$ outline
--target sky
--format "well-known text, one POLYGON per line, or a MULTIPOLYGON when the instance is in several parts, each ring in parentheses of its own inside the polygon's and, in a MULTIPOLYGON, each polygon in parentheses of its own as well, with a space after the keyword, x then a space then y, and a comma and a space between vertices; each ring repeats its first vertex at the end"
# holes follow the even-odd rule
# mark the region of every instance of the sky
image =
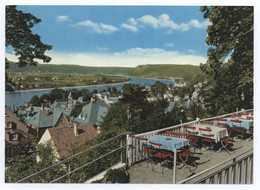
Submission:
MULTIPOLYGON (((90 6, 60 6, 41 6, 21 5, 16 8, 26 13, 31 13, 42 21, 35 25, 32 31, 40 35, 42 42, 53 46, 51 51, 45 53, 53 58, 50 64, 72 64, 88 66, 105 66, 136 67, 137 65, 152 64, 185 64, 198 65, 207 61, 207 51, 208 47, 205 42, 207 36, 206 32, 207 26, 211 23, 206 19, 204 19, 199 6, 90 6)), ((8 58, 15 61, 13 56, 7 55, 8 58)))

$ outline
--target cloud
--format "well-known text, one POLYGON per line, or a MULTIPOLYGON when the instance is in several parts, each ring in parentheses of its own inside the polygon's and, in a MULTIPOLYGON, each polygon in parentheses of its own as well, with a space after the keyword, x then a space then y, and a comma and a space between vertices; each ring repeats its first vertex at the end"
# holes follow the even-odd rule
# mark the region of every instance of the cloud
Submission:
POLYGON ((136 19, 131 17, 127 21, 128 24, 123 23, 121 26, 122 27, 132 31, 137 32, 139 28, 143 28, 146 26, 151 27, 155 29, 167 29, 166 34, 171 34, 173 30, 176 30, 184 32, 189 31, 192 27, 197 28, 205 28, 211 23, 207 20, 204 20, 203 22, 193 19, 186 23, 179 23, 179 24, 172 20, 168 14, 162 14, 158 17, 155 17, 151 15, 145 15, 141 17, 136 19))
POLYGON ((164 46, 169 47, 173 47, 175 45, 172 43, 165 43, 164 46))
POLYGON ((181 53, 177 51, 167 51, 163 49, 157 48, 143 48, 137 47, 135 48, 131 48, 121 52, 108 53, 106 52, 93 53, 88 52, 68 53, 56 52, 54 51, 48 52, 48 55, 52 57, 51 64, 72 64, 86 66, 107 66, 128 67, 136 67, 137 65, 154 64, 183 64, 198 65, 201 63, 206 63, 207 58, 202 56, 197 55, 193 55, 181 53))
POLYGON ((75 26, 83 26, 89 29, 94 32, 101 34, 109 34, 114 32, 118 30, 118 28, 112 25, 109 25, 101 23, 97 23, 93 22, 90 20, 85 20, 87 21, 83 21, 75 24, 75 26))
POLYGON ((136 26, 123 23, 122 25, 121 23, 121 27, 131 31, 136 32, 138 31, 138 28, 136 26))
POLYGON ((195 53, 197 51, 190 49, 186 50, 191 53, 195 53))
POLYGON ((208 27, 211 23, 210 24, 209 20, 205 20, 202 22, 198 22, 200 21, 194 19, 190 21, 189 24, 190 25, 196 28, 207 28, 207 25, 208 27))
POLYGON ((59 21, 68 21, 69 19, 69 17, 64 15, 62 16, 58 16, 55 18, 59 21))

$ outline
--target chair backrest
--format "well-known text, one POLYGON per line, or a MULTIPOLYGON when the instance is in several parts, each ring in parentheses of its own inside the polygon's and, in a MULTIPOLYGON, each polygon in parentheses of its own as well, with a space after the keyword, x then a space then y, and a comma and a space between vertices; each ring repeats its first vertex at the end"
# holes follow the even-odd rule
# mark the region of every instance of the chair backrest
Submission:
POLYGON ((234 117, 241 117, 241 115, 231 115, 232 119, 234 117))
POLYGON ((247 119, 252 120, 254 119, 254 117, 248 116, 247 115, 247 119))
POLYGON ((236 123, 241 124, 243 122, 241 121, 235 120, 231 120, 232 123, 236 123))
POLYGON ((219 121, 226 122, 227 120, 228 119, 218 118, 215 120, 219 121))
POLYGON ((193 130, 197 128, 194 126, 185 126, 185 128, 189 129, 193 129, 193 130))
POLYGON ((162 145, 163 144, 156 143, 149 141, 150 144, 154 146, 156 146, 160 148, 162 145))
POLYGON ((214 123, 215 122, 207 121, 202 121, 203 124, 208 124, 213 125, 214 123))
POLYGON ((177 136, 183 136, 187 137, 191 135, 190 134, 184 133, 179 133, 170 131, 166 131, 167 134, 169 134, 177 136))
POLYGON ((144 141, 147 141, 148 139, 141 137, 136 137, 136 139, 144 141))
POLYGON ((199 128, 200 131, 212 132, 212 129, 209 129, 199 128))
POLYGON ((217 126, 224 127, 229 127, 229 125, 228 124, 218 123, 217 122, 217 126))

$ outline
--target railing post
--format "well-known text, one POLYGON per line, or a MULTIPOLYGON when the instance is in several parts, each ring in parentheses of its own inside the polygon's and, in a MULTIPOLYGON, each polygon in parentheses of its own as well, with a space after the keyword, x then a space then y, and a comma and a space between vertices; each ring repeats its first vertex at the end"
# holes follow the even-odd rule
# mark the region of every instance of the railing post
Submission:
MULTIPOLYGON (((70 159, 68 162, 68 173, 72 172, 71 171, 71 168, 70 159)), ((70 183, 71 182, 70 175, 69 173, 68 178, 68 183, 70 183)))
POLYGON ((176 166, 177 158, 177 151, 175 147, 174 152, 174 157, 173 170, 173 184, 176 184, 176 174, 177 170, 176 166))
POLYGON ((121 151, 120 160, 122 164, 123 162, 123 152, 122 148, 123 144, 122 145, 123 141, 122 143, 122 136, 120 139, 120 145, 121 151))

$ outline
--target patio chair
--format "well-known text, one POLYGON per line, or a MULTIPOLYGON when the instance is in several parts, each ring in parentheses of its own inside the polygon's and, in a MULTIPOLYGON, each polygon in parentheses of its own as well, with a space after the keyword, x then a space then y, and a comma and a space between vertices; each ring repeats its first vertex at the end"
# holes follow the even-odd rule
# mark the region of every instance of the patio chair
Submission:
POLYGON ((171 136, 175 136, 176 137, 177 136, 179 138, 184 137, 188 138, 190 135, 191 134, 185 133, 181 133, 169 131, 167 131, 164 133, 171 135, 171 136))
POLYGON ((190 166, 193 165, 196 169, 197 167, 197 165, 192 158, 193 153, 191 152, 187 149, 184 149, 180 152, 178 152, 178 157, 180 160, 182 164, 183 165, 179 165, 178 168, 179 169, 185 166, 189 169, 190 173, 191 171, 191 170, 190 166))
POLYGON ((194 126, 190 126, 186 125, 185 128, 189 130, 186 131, 191 135, 194 135, 195 136, 199 134, 199 132, 194 130, 197 128, 194 126))
POLYGON ((254 135, 254 132, 253 127, 249 129, 248 134, 250 135, 252 135, 248 138, 252 140, 254 135))
POLYGON ((231 140, 232 142, 232 139, 227 137, 223 137, 225 138, 220 139, 221 148, 220 148, 218 152, 219 152, 223 150, 224 150, 230 154, 231 154, 230 150, 228 149, 228 145, 229 147, 231 140))
POLYGON ((212 130, 212 129, 199 128, 200 133, 201 132, 202 140, 201 138, 202 144, 202 146, 204 146, 206 150, 207 145, 208 147, 209 145, 210 152, 211 154, 211 150, 212 151, 215 144, 215 140, 211 138, 212 136, 213 138, 214 134, 211 134, 212 130), (202 132, 207 132, 207 134, 203 133, 202 132))
POLYGON ((214 125, 214 122, 210 121, 202 121, 202 124, 213 125, 214 125))
MULTIPOLYGON (((141 137, 136 137, 137 140, 139 140, 140 144, 139 152, 138 152, 142 159, 142 160, 146 160, 151 161, 152 159, 152 154, 156 152, 156 150, 149 145, 147 143, 148 139, 141 137)), ((149 161, 147 164, 147 168, 149 163, 149 161)))
POLYGON ((245 137, 245 131, 246 133, 245 129, 243 129, 241 125, 242 123, 242 121, 235 120, 231 120, 231 121, 236 127, 235 126, 233 131, 235 136, 240 137, 242 139, 246 138, 245 137), (238 125, 240 126, 237 126, 238 125))
POLYGON ((149 141, 150 144, 155 147, 157 151, 153 156, 153 163, 152 172, 154 167, 154 166, 158 164, 159 163, 162 168, 162 172, 163 174, 164 167, 167 166, 168 166, 168 164, 172 162, 170 159, 171 157, 172 159, 172 154, 169 152, 165 151, 161 149, 162 145, 163 144, 156 143, 149 141))

